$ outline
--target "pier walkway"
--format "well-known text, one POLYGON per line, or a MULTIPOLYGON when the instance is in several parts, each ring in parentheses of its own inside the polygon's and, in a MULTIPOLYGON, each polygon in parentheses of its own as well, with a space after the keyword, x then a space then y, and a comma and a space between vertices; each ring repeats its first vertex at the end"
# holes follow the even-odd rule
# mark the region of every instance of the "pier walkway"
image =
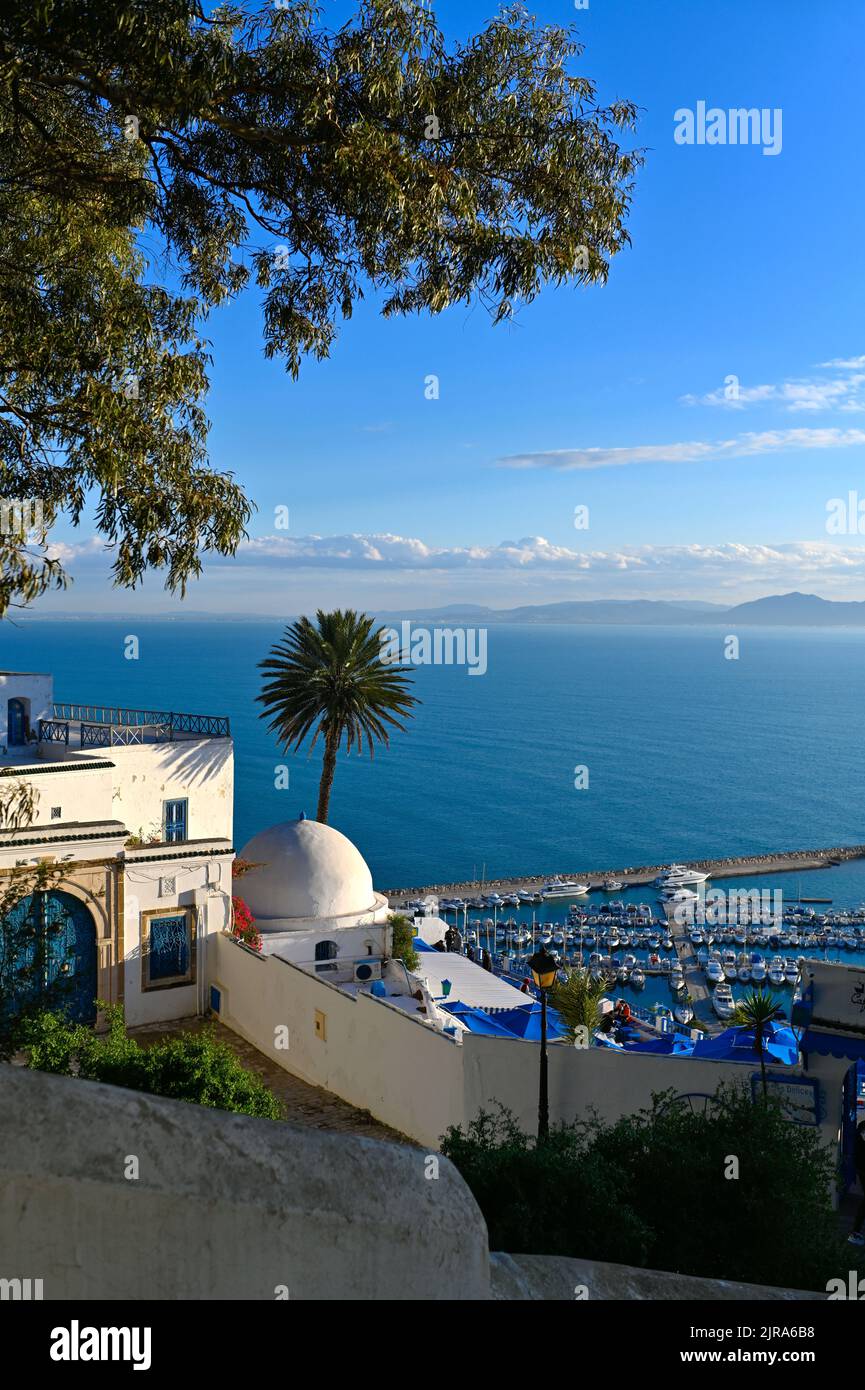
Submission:
MULTIPOLYGON (((601 871, 584 869, 530 876, 515 876, 492 880, 443 883, 383 890, 395 908, 407 898, 422 897, 429 894, 447 897, 469 897, 494 890, 502 894, 517 891, 538 891, 544 883, 555 877, 589 883, 591 889, 600 889, 605 878, 620 879, 626 888, 649 886, 669 864, 657 864, 650 866, 612 868, 601 871)), ((750 877, 773 873, 805 871, 809 869, 830 867, 852 859, 865 858, 865 844, 855 846, 802 850, 696 861, 688 860, 689 866, 708 873, 714 879, 734 877, 750 877)))
POLYGON ((694 1023, 709 1031, 718 1030, 721 1025, 713 1010, 710 992, 703 973, 698 964, 694 948, 689 938, 687 927, 676 920, 674 906, 667 904, 664 908, 670 934, 683 971, 683 975, 694 1013, 694 1023))

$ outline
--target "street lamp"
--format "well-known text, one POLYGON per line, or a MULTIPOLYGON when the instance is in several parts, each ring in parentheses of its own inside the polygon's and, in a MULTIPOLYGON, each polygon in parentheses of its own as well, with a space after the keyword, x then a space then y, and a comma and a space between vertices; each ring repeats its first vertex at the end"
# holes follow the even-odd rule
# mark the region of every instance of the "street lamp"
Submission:
POLYGON ((538 1118, 538 1139, 543 1140, 548 1136, 549 1124, 547 1040, 547 993, 555 982, 558 966, 557 960, 544 946, 527 961, 534 981, 541 993, 541 1039, 538 1118))

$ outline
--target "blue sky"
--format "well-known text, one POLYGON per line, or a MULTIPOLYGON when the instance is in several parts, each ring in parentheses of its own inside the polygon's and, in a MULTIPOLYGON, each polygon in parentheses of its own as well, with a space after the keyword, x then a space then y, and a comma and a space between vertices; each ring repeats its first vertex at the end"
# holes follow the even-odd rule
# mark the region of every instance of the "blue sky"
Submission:
MULTIPOLYGON (((109 590, 106 561, 85 527, 66 533, 75 587, 42 603, 43 611, 244 611, 283 614, 337 602, 382 608, 470 601, 496 605, 598 597, 738 599, 796 588, 838 597, 865 598, 865 554, 859 534, 827 534, 827 501, 865 488, 865 351, 862 258, 865 178, 859 105, 865 26, 861 0, 722 0, 718 2, 595 0, 579 12, 568 0, 543 0, 531 8, 542 22, 576 22, 586 50, 577 68, 597 81, 601 102, 627 96, 642 108, 634 143, 648 147, 629 222, 633 246, 614 260, 606 288, 548 290, 510 324, 494 328, 482 307, 454 309, 436 319, 381 320, 371 299, 345 324, 329 362, 307 362, 297 383, 263 357, 255 291, 212 317, 211 457, 215 466, 233 470, 258 505, 250 544, 235 561, 213 561, 182 607, 150 580, 136 595, 109 590), (706 107, 782 110, 781 150, 770 156, 758 145, 681 145, 674 140, 675 112, 706 107), (425 400, 424 379, 431 372, 440 378, 440 399, 425 400), (290 530, 275 531, 274 507, 289 507, 290 530), (741 383, 738 402, 723 399, 725 378, 741 383), (588 530, 573 527, 578 504, 589 507, 588 530)), ((434 7, 447 34, 465 36, 492 16, 495 6, 475 0, 440 0, 434 7)), ((325 12, 336 17, 349 7, 325 2, 325 12)))

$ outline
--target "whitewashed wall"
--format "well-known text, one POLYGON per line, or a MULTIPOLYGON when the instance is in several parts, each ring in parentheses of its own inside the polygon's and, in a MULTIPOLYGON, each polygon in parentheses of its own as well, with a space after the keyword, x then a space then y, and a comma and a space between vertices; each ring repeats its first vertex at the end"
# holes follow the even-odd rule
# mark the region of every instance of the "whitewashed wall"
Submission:
POLYGON ((221 1020, 287 1070, 309 1082, 325 1088, 423 1144, 436 1148, 443 1130, 463 1117, 462 1049, 449 1038, 406 1017, 400 1010, 365 995, 353 997, 277 957, 257 957, 225 936, 212 938, 208 953, 210 979, 222 992, 221 1020), (326 1040, 317 1037, 315 1029, 316 1009, 325 1014, 326 1040), (276 1045, 283 1029, 288 1030, 288 1050, 276 1045))
POLYGON ((8 741, 8 701, 12 698, 22 699, 29 708, 30 728, 38 731, 38 719, 50 717, 53 698, 53 676, 47 673, 30 673, 0 672, 0 745, 6 745, 8 741))
POLYGON ((230 926, 231 857, 227 851, 208 859, 137 861, 134 854, 126 858, 124 872, 124 1001, 127 1026, 132 1027, 195 1015, 207 1009, 208 950, 215 935, 230 926), (187 985, 178 985, 146 991, 142 989, 141 914, 155 909, 169 913, 176 908, 192 908, 196 914, 198 949, 196 983, 187 985), (177 892, 174 897, 163 897, 160 892, 161 881, 168 876, 175 876, 177 892), (210 884, 208 880, 208 864, 212 864, 210 884))
POLYGON ((164 800, 188 798, 188 839, 217 837, 231 840, 233 833, 233 745, 230 739, 193 739, 169 743, 127 747, 114 747, 104 752, 116 768, 114 779, 114 815, 128 826, 131 834, 161 834, 164 800))
POLYGON ((188 839, 231 839, 233 834, 233 745, 231 739, 203 739, 114 747, 90 750, 68 749, 62 744, 44 744, 32 753, 33 768, 50 767, 51 771, 27 777, 26 767, 19 776, 32 783, 39 796, 36 824, 50 824, 50 807, 61 805, 63 821, 118 820, 125 824, 131 835, 162 836, 163 801, 186 798, 188 802, 188 839), (84 763, 103 762, 113 765, 105 770, 87 770, 84 763))
MULTIPOLYGON (((50 760, 45 764, 34 758, 32 773, 25 768, 13 778, 3 778, 4 783, 14 780, 29 784, 36 792, 36 807, 31 829, 52 826, 51 809, 59 806, 61 813, 56 823, 94 822, 118 819, 113 802, 113 771, 111 767, 95 768, 76 768, 74 761, 63 765, 50 760), (42 771, 44 765, 51 770, 42 771)), ((91 761, 104 762, 110 761, 97 753, 91 761)))
MULTIPOLYGON (((352 979, 354 962, 371 958, 382 958, 388 951, 390 929, 386 921, 378 924, 369 923, 356 927, 339 927, 338 921, 324 919, 314 930, 275 933, 264 930, 258 922, 267 955, 277 955, 296 964, 315 963, 315 948, 319 942, 330 941, 337 945, 337 955, 331 963, 337 966, 337 971, 320 973, 336 975, 339 979, 352 979)), ((242 879, 238 886, 239 897, 243 896, 242 879)))
MULTIPOLYGON (((434 1147, 450 1124, 464 1124, 498 1101, 511 1110, 525 1131, 532 1132, 537 1124, 539 1049, 537 1044, 464 1034, 462 1046, 419 1024, 395 1008, 362 994, 356 1000, 322 981, 273 958, 260 959, 223 936, 212 940, 209 957, 212 980, 223 990, 223 1021, 292 1073, 333 1092, 422 1143, 434 1147), (315 1035, 315 1009, 327 1015, 327 1042, 322 1044, 315 1035), (280 1024, 289 1030, 289 1050, 278 1049, 273 1039, 280 1024)), ((722 1080, 748 1080, 755 1067, 750 1064, 724 1063, 554 1045, 549 1050, 550 1115, 553 1122, 570 1121, 594 1108, 602 1119, 612 1121, 650 1106, 653 1091, 714 1094, 722 1080)), ((840 1119, 840 1093, 824 1089, 822 1135, 826 1142, 835 1143, 840 1119)))

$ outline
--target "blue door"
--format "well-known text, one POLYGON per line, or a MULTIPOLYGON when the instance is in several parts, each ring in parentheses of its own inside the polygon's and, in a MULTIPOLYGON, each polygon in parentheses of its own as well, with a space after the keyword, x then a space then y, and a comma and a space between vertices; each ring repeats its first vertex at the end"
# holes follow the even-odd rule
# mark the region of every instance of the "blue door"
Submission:
POLYGON ((8 723, 7 742, 10 747, 24 744, 27 740, 27 718, 24 703, 19 699, 13 698, 8 701, 8 723))
POLYGON ((96 932, 92 916, 84 904, 68 893, 52 890, 33 894, 23 898, 0 924, 0 1003, 7 1011, 15 1013, 28 1006, 42 1006, 63 1013, 74 1022, 92 1022, 96 1015, 97 973, 96 932))
POLYGON ((167 801, 164 804, 164 841, 169 842, 176 842, 185 841, 187 837, 187 799, 167 801))

